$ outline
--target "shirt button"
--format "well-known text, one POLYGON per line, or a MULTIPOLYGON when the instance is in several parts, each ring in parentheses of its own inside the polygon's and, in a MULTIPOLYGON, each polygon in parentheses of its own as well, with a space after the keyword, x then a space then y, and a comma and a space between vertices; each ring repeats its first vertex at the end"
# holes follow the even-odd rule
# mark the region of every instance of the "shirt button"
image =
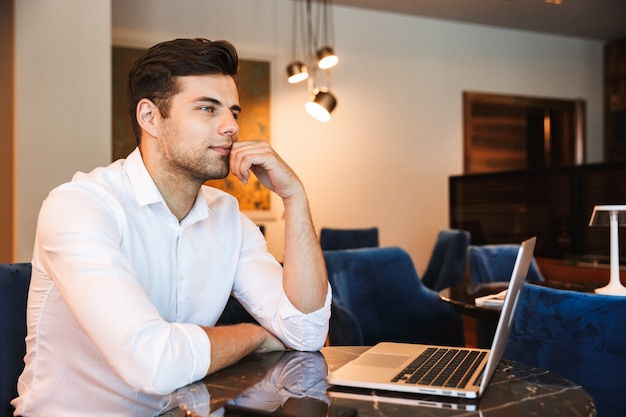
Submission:
POLYGON ((183 275, 179 275, 178 280, 179 282, 183 282, 184 281, 184 277, 183 275))

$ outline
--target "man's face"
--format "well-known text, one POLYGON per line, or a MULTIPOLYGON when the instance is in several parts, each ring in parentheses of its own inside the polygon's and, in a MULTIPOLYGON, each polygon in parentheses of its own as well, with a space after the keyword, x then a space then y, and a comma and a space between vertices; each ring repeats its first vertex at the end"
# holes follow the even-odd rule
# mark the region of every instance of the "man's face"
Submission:
POLYGON ((203 182, 210 179, 224 178, 229 173, 229 156, 232 143, 237 141, 239 129, 237 121, 240 111, 237 87, 232 77, 223 75, 178 76, 179 92, 171 98, 168 117, 161 120, 159 131, 159 149, 163 164, 174 176, 183 175, 203 182))

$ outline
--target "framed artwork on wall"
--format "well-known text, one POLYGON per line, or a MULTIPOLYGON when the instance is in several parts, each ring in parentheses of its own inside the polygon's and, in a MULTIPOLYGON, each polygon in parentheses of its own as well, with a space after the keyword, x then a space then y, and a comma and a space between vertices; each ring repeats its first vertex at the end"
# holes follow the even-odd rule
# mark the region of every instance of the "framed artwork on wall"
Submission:
MULTIPOLYGON (((239 86, 240 104, 243 110, 242 115, 238 121, 240 130, 239 140, 261 140, 270 141, 270 61, 248 60, 239 58, 239 86)), ((141 49, 117 46, 113 46, 112 51, 112 161, 123 158, 135 149, 136 145, 126 104, 126 86, 128 73, 135 61, 146 49, 141 49)), ((240 209, 253 217, 261 217, 274 216, 271 210, 271 198, 270 191, 261 184, 252 173, 249 183, 244 185, 230 173, 225 179, 208 181, 206 184, 223 190, 239 199, 240 209)))

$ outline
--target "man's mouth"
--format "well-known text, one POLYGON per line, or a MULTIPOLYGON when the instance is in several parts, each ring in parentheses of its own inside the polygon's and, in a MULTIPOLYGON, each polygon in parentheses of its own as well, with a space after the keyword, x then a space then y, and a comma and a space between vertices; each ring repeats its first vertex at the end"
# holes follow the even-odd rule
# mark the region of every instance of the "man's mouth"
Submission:
POLYGON ((229 155, 232 147, 230 144, 226 144, 222 145, 216 146, 211 146, 210 149, 217 153, 221 154, 222 155, 229 155))

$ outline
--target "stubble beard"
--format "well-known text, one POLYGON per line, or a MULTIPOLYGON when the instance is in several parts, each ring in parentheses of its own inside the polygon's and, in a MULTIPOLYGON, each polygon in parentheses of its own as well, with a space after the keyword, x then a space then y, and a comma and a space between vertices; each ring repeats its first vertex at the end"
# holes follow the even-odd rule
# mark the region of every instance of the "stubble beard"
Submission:
POLYGON ((222 179, 226 178, 230 171, 230 161, 228 156, 221 156, 213 163, 209 163, 207 171, 207 177, 204 181, 222 179))
POLYGON ((195 182, 202 183, 210 180, 223 179, 230 173, 230 161, 229 156, 221 155, 211 158, 206 157, 200 158, 195 158, 189 153, 178 154, 174 152, 170 161, 173 169, 183 175, 195 179, 195 182))

